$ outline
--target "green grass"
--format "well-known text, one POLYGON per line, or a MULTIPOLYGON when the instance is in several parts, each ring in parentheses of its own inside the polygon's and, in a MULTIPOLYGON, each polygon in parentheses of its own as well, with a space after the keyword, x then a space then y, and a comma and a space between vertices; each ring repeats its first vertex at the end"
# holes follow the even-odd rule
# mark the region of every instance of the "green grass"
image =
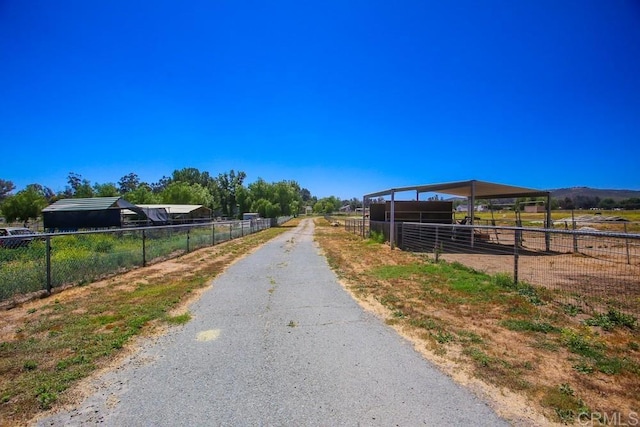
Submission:
POLYGON ((584 321, 586 325, 603 327, 602 328, 607 331, 611 331, 616 327, 624 327, 633 330, 637 327, 637 319, 630 315, 626 314, 614 309, 610 309, 607 313, 600 313, 593 316, 593 317, 584 321))
POLYGON ((612 349, 607 347, 605 343, 595 335, 590 333, 577 331, 572 329, 562 329, 562 342, 570 352, 580 356, 579 362, 573 368, 583 372, 589 372, 598 371, 608 375, 613 375, 627 373, 635 375, 640 374, 640 365, 632 360, 624 356, 618 357, 612 349))
POLYGON ((560 329, 546 322, 541 322, 536 320, 520 319, 505 319, 500 322, 501 325, 510 330, 523 332, 524 331, 547 333, 554 332, 559 332, 560 329))
MULTIPOLYGON (((434 291, 434 288, 446 289, 449 301, 454 304, 489 302, 502 302, 511 291, 515 290, 522 295, 527 294, 520 289, 534 289, 526 284, 515 286, 511 284, 503 286, 501 276, 493 276, 474 270, 459 263, 434 262, 428 261, 426 262, 418 262, 407 265, 385 265, 374 269, 371 273, 374 277, 380 280, 407 279, 421 282, 426 292, 434 291)), ((527 292, 535 295, 534 290, 527 292)), ((445 295, 441 293, 441 298, 445 295)))

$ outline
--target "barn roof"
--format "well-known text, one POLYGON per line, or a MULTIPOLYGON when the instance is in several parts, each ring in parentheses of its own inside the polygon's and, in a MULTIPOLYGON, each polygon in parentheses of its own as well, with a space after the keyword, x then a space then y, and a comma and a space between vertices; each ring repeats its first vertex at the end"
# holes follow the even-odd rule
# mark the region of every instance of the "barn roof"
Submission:
POLYGON ((114 197, 77 198, 61 199, 48 206, 43 209, 43 212, 64 211, 91 211, 111 209, 118 209, 127 208, 133 205, 120 197, 114 197))
POLYGON ((67 224, 71 224, 79 221, 80 216, 92 215, 97 218, 95 212, 104 211, 113 211, 113 210, 134 212, 147 218, 154 223, 159 224, 165 223, 168 219, 168 213, 163 209, 159 209, 150 208, 144 209, 129 202, 119 196, 113 197, 75 198, 59 200, 43 209, 42 211, 48 223, 52 224, 49 228, 55 228, 57 223, 53 218, 55 217, 59 219, 61 215, 68 218, 61 221, 67 224))
POLYGON ((541 190, 476 180, 413 186, 394 188, 364 195, 365 198, 385 196, 400 192, 416 191, 418 194, 430 192, 440 193, 464 197, 487 198, 502 198, 527 197, 548 196, 550 192, 541 190))

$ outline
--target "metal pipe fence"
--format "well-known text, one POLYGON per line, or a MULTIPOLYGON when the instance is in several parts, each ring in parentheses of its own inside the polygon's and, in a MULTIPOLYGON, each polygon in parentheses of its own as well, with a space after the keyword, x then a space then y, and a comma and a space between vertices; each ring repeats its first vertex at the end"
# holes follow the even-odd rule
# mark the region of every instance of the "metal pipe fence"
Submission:
MULTIPOLYGON (((432 254, 435 260, 442 260, 459 263, 490 274, 509 275, 515 284, 524 283, 546 289, 545 293, 561 304, 581 309, 585 312, 606 312, 611 308, 640 318, 640 234, 585 230, 575 230, 445 224, 405 223, 396 223, 395 235, 397 247, 402 250, 432 254)), ((389 231, 389 222, 370 222, 359 220, 345 221, 346 231, 368 237, 373 233, 382 233, 388 241, 389 231)))
POLYGON ((0 302, 22 295, 37 292, 50 293, 54 288, 71 285, 80 285, 163 260, 176 257, 204 247, 211 246, 236 238, 257 232, 281 223, 280 219, 252 219, 254 220, 219 221, 204 223, 151 227, 127 228, 59 233, 46 233, 33 235, 33 240, 18 247, 4 248, 0 241, 0 302))

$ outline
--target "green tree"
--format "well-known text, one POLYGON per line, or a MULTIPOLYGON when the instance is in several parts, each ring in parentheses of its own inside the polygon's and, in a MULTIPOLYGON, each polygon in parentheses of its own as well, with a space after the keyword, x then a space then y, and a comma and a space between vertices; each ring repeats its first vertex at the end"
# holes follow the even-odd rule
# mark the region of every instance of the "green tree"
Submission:
POLYGON ((236 196, 237 205, 241 214, 243 213, 251 211, 252 203, 252 199, 250 191, 244 186, 237 187, 236 196))
POLYGON ((157 204, 161 203, 162 199, 160 194, 153 193, 152 187, 148 185, 143 183, 134 190, 129 192, 124 195, 124 199, 134 204, 157 204))
POLYGON ((305 204, 310 202, 312 198, 311 194, 309 190, 305 188, 301 188, 300 191, 300 196, 303 203, 305 203, 305 204))
POLYGON ((175 170, 172 175, 171 182, 185 182, 189 184, 200 184, 203 188, 208 188, 214 180, 206 171, 202 172, 196 168, 184 168, 180 170, 175 170))
POLYGON ((344 200, 341 202, 342 206, 350 206, 351 212, 355 212, 357 208, 362 207, 362 201, 354 197, 349 200, 344 200))
POLYGON ((110 183, 100 184, 96 183, 93 187, 95 197, 114 197, 120 195, 117 187, 115 183, 110 183))
POLYGON ((161 193, 171 182, 171 178, 164 176, 157 182, 151 184, 151 188, 154 193, 157 194, 161 193))
POLYGON ((213 201, 213 197, 207 189, 198 184, 190 184, 182 182, 172 182, 160 195, 162 203, 171 204, 195 204, 207 206, 211 205, 213 201))
POLYGON ((65 190, 61 195, 62 197, 71 198, 89 198, 94 197, 94 193, 93 189, 89 180, 85 179, 79 174, 72 172, 70 172, 67 178, 68 185, 66 186, 65 190))
POLYGON ((52 203, 57 200, 57 196, 53 190, 48 187, 45 187, 39 184, 30 184, 30 188, 39 194, 41 194, 49 204, 52 203))
POLYGON ((341 205, 340 199, 333 196, 320 199, 313 207, 313 212, 317 214, 330 214, 334 212, 339 210, 341 205))
POLYGON ((609 210, 613 209, 618 206, 617 205, 614 199, 610 198, 606 198, 601 200, 598 206, 600 209, 609 210))
POLYGON ((216 179, 216 187, 215 191, 223 216, 232 217, 239 217, 240 212, 238 212, 237 199, 236 195, 246 176, 245 172, 240 171, 236 174, 234 170, 232 170, 228 173, 221 173, 216 179))
POLYGON ((620 202, 622 208, 629 210, 638 209, 640 209, 640 198, 627 198, 629 199, 625 199, 620 202))
POLYGON ((572 199, 571 198, 567 196, 562 200, 558 200, 558 202, 560 209, 569 210, 571 210, 575 209, 575 206, 572 199))
POLYGON ((279 182, 269 183, 260 178, 248 186, 248 191, 253 202, 252 206, 263 206, 263 201, 267 201, 272 205, 277 207, 278 216, 285 215, 298 215, 303 205, 300 186, 296 181, 288 181, 284 180, 279 182))
POLYGON ((128 193, 137 189, 140 185, 140 180, 137 174, 133 173, 129 173, 121 178, 118 182, 120 194, 124 195, 128 193))
POLYGON ((272 200, 273 203, 277 203, 280 207, 281 215, 289 216, 290 215, 297 215, 299 211, 302 202, 300 194, 300 188, 296 181, 281 181, 273 184, 275 199, 272 200))
POLYGON ((43 208, 47 206, 48 202, 43 191, 43 187, 36 184, 32 184, 14 195, 8 196, 4 201, 2 205, 2 212, 7 222, 13 222, 17 220, 24 221, 26 225, 29 219, 35 219, 39 217, 43 208))
POLYGON ((275 218, 281 215, 280 207, 277 205, 272 203, 268 200, 264 199, 259 199, 252 204, 251 209, 254 213, 255 212, 259 213, 261 217, 266 218, 275 218))

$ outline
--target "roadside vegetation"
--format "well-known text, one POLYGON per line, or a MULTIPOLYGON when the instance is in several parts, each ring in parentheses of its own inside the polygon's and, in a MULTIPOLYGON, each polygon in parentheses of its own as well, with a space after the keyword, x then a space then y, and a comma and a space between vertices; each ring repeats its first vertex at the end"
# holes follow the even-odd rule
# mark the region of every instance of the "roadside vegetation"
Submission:
MULTIPOLYGON (((365 305, 378 308, 388 324, 413 341, 419 350, 453 376, 464 382, 472 382, 485 386, 486 394, 498 400, 521 399, 527 409, 534 408, 551 423, 573 424, 588 422, 632 422, 640 417, 640 325, 636 319, 612 308, 606 313, 596 315, 582 312, 576 307, 554 303, 551 292, 522 282, 515 285, 508 275, 489 275, 457 263, 437 262, 432 255, 408 253, 391 249, 376 236, 366 240, 347 232, 342 227, 331 227, 325 219, 316 219, 316 238, 332 266, 355 297, 365 305)), ((501 405, 507 417, 517 417, 518 406, 501 405)))
MULTIPOLYGON (((168 325, 186 323, 190 318, 190 313, 175 311, 203 288, 231 262, 296 224, 295 219, 282 227, 276 227, 187 254, 171 261, 171 269, 157 265, 139 269, 98 282, 72 288, 42 300, 36 300, 0 314, 0 426, 22 425, 43 411, 69 402, 70 397, 66 391, 81 379, 85 378, 124 354, 128 343, 136 336, 150 333, 168 325)), ((78 242, 74 242, 75 253, 86 249, 78 242)), ((103 244, 117 244, 108 239, 103 244)))
MULTIPOLYGON (((147 264, 205 246, 212 245, 214 237, 217 244, 240 234, 240 230, 231 231, 229 225, 216 225, 214 230, 209 226, 187 228, 147 230, 144 239, 142 232, 134 228, 123 231, 91 234, 63 235, 51 237, 51 250, 52 286, 85 284, 112 275, 121 273, 143 265, 143 250, 144 260, 147 264)), ((14 249, 0 248, 0 302, 15 296, 43 290, 46 280, 46 270, 45 243, 41 238, 26 246, 14 249)))

